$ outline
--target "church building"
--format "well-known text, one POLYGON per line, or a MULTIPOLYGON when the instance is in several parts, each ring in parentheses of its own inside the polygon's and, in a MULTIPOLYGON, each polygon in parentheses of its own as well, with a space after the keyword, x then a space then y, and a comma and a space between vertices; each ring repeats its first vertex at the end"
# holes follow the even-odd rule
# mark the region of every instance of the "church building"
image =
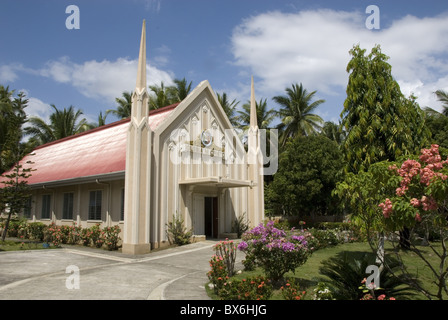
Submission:
POLYGON ((253 79, 251 89, 251 115, 247 152, 226 115, 208 81, 202 81, 182 102, 155 110, 149 111, 146 70, 146 27, 143 21, 136 84, 132 97, 132 113, 131 117, 40 146, 20 161, 25 168, 30 160, 33 171, 28 183, 32 190, 31 205, 23 214, 33 221, 70 225, 74 222, 86 228, 98 223, 104 226, 121 225, 122 253, 141 254, 168 244, 167 224, 175 218, 182 218, 187 229, 191 229, 196 238, 221 238, 232 231, 232 222, 243 215, 250 227, 258 225, 264 218, 263 162, 260 155, 260 135, 257 123, 253 79))

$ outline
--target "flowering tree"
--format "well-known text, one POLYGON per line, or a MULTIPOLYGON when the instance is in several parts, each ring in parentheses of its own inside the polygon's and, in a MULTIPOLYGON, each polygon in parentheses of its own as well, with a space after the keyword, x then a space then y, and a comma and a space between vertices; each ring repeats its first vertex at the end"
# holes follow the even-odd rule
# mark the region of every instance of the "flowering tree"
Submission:
POLYGON ((283 230, 274 227, 274 221, 269 221, 266 225, 262 224, 244 233, 242 237, 242 240, 238 246, 238 249, 246 253, 246 258, 249 256, 254 259, 260 264, 268 278, 274 281, 280 281, 284 274, 289 271, 293 271, 299 266, 305 263, 312 251, 308 247, 307 235, 301 232, 297 232, 293 229, 288 234, 283 230))
POLYGON ((421 258, 434 275, 438 290, 434 294, 414 283, 423 294, 430 298, 443 299, 442 293, 448 294, 446 283, 448 275, 446 242, 448 238, 448 159, 443 161, 439 153, 439 145, 432 145, 431 148, 421 150, 421 154, 418 159, 409 159, 403 162, 400 166, 392 165, 388 168, 394 175, 400 178, 399 183, 396 187, 395 193, 379 204, 382 212, 385 229, 390 232, 402 230, 406 227, 411 228, 411 232, 418 227, 423 227, 426 231, 430 230, 438 236, 440 243, 433 244, 429 240, 429 231, 423 234, 424 239, 432 251, 440 260, 437 266, 434 266, 415 243, 409 243, 411 251, 421 258))

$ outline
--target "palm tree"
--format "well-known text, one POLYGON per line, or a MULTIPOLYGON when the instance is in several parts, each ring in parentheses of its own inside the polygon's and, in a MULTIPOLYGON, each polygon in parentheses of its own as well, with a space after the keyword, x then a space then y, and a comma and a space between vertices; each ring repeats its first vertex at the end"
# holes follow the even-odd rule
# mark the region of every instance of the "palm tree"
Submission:
POLYGON ((173 103, 180 102, 186 98, 190 92, 191 90, 192 84, 191 80, 187 85, 187 82, 185 78, 181 79, 183 80, 175 79, 174 81, 175 85, 168 88, 170 99, 170 104, 173 103))
MULTIPOLYGON (((259 129, 269 129, 269 126, 276 117, 276 111, 272 109, 268 110, 267 103, 267 99, 260 99, 260 101, 256 102, 256 106, 257 124, 259 129)), ((243 110, 242 111, 238 111, 239 115, 237 118, 240 124, 241 129, 245 130, 249 129, 250 123, 250 101, 242 106, 243 110)))
POLYGON ((106 116, 110 113, 114 114, 116 116, 121 119, 127 118, 131 116, 132 100, 132 92, 124 91, 122 94, 122 98, 117 98, 115 99, 118 105, 116 109, 110 109, 106 111, 106 116))
POLYGON ((345 137, 345 133, 343 127, 341 123, 337 124, 333 122, 329 121, 326 121, 322 127, 322 129, 321 134, 334 141, 339 145, 341 144, 345 137))
POLYGON ((239 100, 238 103, 235 98, 231 103, 226 94, 225 92, 221 94, 217 93, 216 92, 217 98, 218 100, 223 109, 232 125, 232 126, 236 127, 238 123, 238 119, 235 115, 235 109, 238 104, 239 104, 239 100))
POLYGON ((149 101, 149 109, 152 110, 158 109, 169 105, 172 104, 172 100, 170 94, 170 89, 166 87, 165 86, 163 82, 162 81, 159 87, 159 85, 155 85, 149 86, 150 90, 152 91, 153 95, 150 96, 149 101))
POLYGON ((438 90, 434 93, 437 95, 439 101, 442 102, 443 106, 442 114, 448 117, 448 92, 447 92, 443 90, 438 90))
POLYGON ((273 100, 278 103, 281 107, 278 113, 282 122, 277 126, 281 133, 281 144, 283 147, 288 139, 297 135, 308 135, 316 133, 321 127, 323 120, 320 116, 312 113, 319 105, 326 101, 322 99, 312 102, 316 91, 310 93, 301 85, 293 84, 291 88, 285 88, 286 95, 273 97, 273 100))
POLYGON ((89 128, 85 118, 80 119, 83 113, 81 110, 76 110, 73 106, 60 110, 53 104, 50 106, 55 110, 50 116, 50 123, 48 124, 42 119, 38 117, 31 117, 29 120, 30 127, 25 127, 25 133, 31 136, 30 140, 31 140, 38 145, 43 144, 60 139, 85 131, 89 128))

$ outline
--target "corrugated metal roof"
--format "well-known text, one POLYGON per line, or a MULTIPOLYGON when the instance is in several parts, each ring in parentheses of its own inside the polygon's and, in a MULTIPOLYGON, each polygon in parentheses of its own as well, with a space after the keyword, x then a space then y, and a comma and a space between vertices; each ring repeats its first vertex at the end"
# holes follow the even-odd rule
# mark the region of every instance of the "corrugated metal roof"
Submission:
MULTIPOLYGON (((72 136, 49 143, 38 147, 29 155, 25 156, 21 161, 23 166, 27 168, 26 161, 32 161, 31 169, 33 169, 32 176, 28 178, 28 184, 31 185, 81 178, 85 177, 102 175, 125 171, 127 130, 129 126, 129 119, 124 119, 119 121, 72 136)), ((149 125, 153 131, 167 118, 178 104, 174 104, 160 109, 154 110, 149 113, 149 125)))

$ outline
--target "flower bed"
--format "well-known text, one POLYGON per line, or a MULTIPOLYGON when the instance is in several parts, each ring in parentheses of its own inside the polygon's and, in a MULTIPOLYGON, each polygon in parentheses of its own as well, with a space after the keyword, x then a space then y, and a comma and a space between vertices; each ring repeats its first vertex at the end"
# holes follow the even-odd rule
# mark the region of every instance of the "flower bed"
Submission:
POLYGON ((109 227, 101 228, 99 223, 89 228, 83 228, 74 223, 70 226, 66 225, 60 226, 53 223, 46 225, 40 222, 33 222, 29 223, 24 220, 18 220, 20 221, 9 224, 13 227, 8 230, 8 236, 13 237, 19 237, 23 239, 35 240, 47 243, 51 243, 54 247, 59 247, 63 244, 80 245, 91 246, 99 248, 105 247, 109 250, 117 250, 120 237, 119 237, 121 230, 118 225, 109 227))

